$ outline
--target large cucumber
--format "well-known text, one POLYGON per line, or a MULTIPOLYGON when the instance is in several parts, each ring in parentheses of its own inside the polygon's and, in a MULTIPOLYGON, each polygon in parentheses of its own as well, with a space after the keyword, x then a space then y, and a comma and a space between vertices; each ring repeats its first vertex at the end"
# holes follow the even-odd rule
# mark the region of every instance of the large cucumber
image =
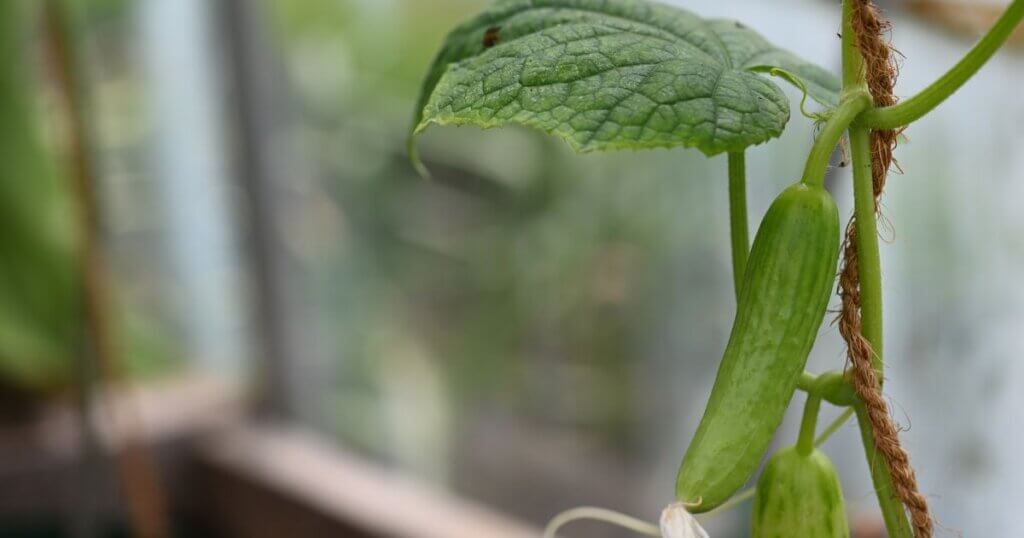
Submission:
POLYGON ((747 482, 761 461, 793 395, 825 313, 836 272, 839 242, 839 223, 836 205, 828 193, 820 187, 797 184, 786 189, 771 205, 758 230, 747 265, 732 331, 704 415, 683 459, 676 482, 676 497, 698 513, 712 509, 721 504, 747 482))
POLYGON ((808 454, 801 454, 795 446, 781 451, 771 458, 757 484, 753 515, 752 538, 849 538, 849 530, 839 478, 829 459, 821 451, 813 450, 808 454))

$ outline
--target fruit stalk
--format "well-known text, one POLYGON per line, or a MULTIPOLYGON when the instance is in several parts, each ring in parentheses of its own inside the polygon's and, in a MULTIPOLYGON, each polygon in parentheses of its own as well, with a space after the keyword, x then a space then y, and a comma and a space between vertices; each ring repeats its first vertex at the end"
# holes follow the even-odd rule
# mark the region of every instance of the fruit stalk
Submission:
POLYGON ((805 456, 810 454, 814 450, 816 425, 821 404, 821 398, 813 395, 808 395, 805 405, 798 441, 796 447, 798 452, 805 456))
POLYGON ((749 229, 747 211, 746 188, 745 152, 729 152, 728 157, 730 228, 735 297, 739 298, 749 251, 749 229))

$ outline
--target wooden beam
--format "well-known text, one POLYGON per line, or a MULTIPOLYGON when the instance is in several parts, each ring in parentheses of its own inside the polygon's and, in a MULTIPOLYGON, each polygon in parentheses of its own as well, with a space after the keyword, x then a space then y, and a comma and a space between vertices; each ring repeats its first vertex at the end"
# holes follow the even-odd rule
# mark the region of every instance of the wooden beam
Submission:
POLYGON ((307 430, 272 426, 255 426, 218 437, 201 451, 200 460, 210 481, 202 488, 208 497, 207 507, 216 514, 218 529, 227 535, 257 538, 287 536, 353 536, 409 538, 535 538, 541 534, 539 530, 473 502, 346 452, 331 440, 307 430))
MULTIPOLYGON (((1006 8, 1007 3, 989 2, 973 2, 953 0, 908 0, 906 4, 909 11, 926 19, 940 24, 953 32, 970 37, 980 37, 991 27, 1006 8)), ((1010 39, 1009 45, 1017 47, 1024 46, 1024 28, 1018 28, 1010 39)))

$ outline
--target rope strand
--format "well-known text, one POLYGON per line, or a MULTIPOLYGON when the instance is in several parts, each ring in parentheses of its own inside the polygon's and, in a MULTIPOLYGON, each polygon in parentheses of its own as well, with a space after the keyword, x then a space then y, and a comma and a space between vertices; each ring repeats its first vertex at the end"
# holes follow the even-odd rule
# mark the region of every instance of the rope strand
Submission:
MULTIPOLYGON (((862 336, 860 284, 858 265, 856 221, 852 217, 846 228, 843 250, 843 260, 838 292, 842 301, 842 308, 839 318, 839 330, 847 345, 847 354, 853 369, 853 386, 866 408, 877 448, 883 456, 891 477, 896 494, 910 513, 915 538, 930 538, 933 533, 933 526, 925 497, 919 492, 916 477, 907 453, 900 445, 898 430, 880 390, 879 380, 872 363, 874 352, 870 343, 862 336)), ((893 92, 898 71, 891 46, 883 36, 890 28, 890 23, 882 17, 871 0, 856 0, 852 24, 859 48, 864 58, 867 84, 876 106, 892 106, 898 101, 893 92)), ((880 201, 889 169, 894 165, 893 151, 896 147, 900 130, 877 130, 871 132, 872 171, 875 213, 879 213, 880 201)))

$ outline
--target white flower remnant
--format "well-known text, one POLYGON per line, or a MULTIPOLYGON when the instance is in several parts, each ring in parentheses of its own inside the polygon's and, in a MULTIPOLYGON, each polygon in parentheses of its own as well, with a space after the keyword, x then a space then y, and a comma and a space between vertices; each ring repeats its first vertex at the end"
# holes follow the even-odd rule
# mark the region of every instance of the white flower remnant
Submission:
POLYGON ((663 538, 709 538, 707 533, 699 524, 682 503, 675 503, 665 508, 662 513, 660 520, 660 528, 663 538))

